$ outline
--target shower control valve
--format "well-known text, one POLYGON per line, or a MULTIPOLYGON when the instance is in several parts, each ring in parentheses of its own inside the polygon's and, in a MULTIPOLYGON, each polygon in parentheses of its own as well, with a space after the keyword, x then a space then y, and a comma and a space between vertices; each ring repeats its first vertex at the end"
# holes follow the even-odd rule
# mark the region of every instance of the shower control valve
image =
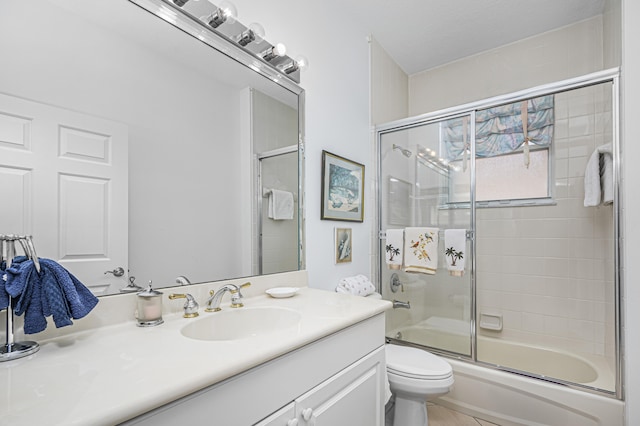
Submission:
POLYGON ((403 285, 398 276, 396 272, 391 275, 390 283, 390 287, 392 292, 395 293, 399 290, 397 289, 400 288, 401 292, 404 292, 404 288, 403 285))

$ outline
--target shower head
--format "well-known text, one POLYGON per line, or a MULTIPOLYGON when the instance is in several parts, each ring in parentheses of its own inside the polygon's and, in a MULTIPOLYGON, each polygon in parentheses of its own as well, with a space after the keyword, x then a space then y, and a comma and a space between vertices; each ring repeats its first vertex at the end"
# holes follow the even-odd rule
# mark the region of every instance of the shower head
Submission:
POLYGON ((412 152, 410 150, 402 148, 402 147, 396 144, 393 144, 393 150, 400 150, 405 157, 409 158, 412 156, 412 152))

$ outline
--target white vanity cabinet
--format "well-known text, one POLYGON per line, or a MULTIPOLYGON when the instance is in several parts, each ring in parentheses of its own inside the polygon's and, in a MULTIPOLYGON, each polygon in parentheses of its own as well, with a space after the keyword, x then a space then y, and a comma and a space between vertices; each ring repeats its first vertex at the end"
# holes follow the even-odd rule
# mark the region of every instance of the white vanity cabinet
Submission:
POLYGON ((384 402, 381 397, 384 393, 384 389, 380 385, 380 377, 386 375, 384 350, 382 346, 374 352, 313 389, 296 400, 296 417, 300 425, 321 426, 332 426, 341 425, 358 426, 381 425, 384 402))
POLYGON ((381 425, 381 407, 384 403, 381 399, 380 376, 385 374, 384 348, 378 348, 373 352, 299 397, 294 401, 258 423, 254 426, 336 426, 343 425, 356 426, 360 425, 364 426, 381 425))
POLYGON ((253 426, 300 426, 300 422, 297 418, 295 409, 296 405, 294 401, 269 416, 261 421, 260 421, 253 426))
MULTIPOLYGON (((386 376, 384 344, 384 314, 379 314, 238 374, 222 382, 213 385, 124 423, 128 425, 149 425, 192 424, 232 426, 382 426, 384 422, 384 412, 386 376)), ((215 352, 211 360, 215 363, 215 352)))

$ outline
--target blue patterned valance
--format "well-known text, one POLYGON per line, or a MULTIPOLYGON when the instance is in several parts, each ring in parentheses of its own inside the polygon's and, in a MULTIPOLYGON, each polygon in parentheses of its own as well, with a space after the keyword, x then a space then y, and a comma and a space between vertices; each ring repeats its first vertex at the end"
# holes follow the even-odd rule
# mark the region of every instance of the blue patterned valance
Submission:
MULTIPOLYGON (((476 157, 490 157, 510 153, 524 147, 527 153, 529 145, 544 147, 550 146, 553 138, 554 112, 554 98, 552 94, 528 100, 477 111, 476 116, 476 157), (523 113, 526 117, 526 125, 523 130, 523 113)), ((442 152, 448 161, 461 159, 468 148, 469 139, 468 135, 468 116, 444 121, 441 127, 442 152)))

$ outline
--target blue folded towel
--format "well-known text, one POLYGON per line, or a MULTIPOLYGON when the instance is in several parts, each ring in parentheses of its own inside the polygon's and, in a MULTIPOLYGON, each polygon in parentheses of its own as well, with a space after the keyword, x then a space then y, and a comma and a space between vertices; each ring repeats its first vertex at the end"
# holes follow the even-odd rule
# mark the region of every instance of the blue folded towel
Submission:
MULTIPOLYGON (((74 276, 63 267, 53 260, 40 258, 41 274, 37 272, 33 261, 25 258, 16 258, 10 268, 6 270, 7 281, 3 287, 7 296, 15 298, 16 302, 14 310, 15 314, 20 315, 24 314, 24 334, 31 334, 43 331, 47 325, 46 317, 52 316, 56 327, 62 327, 74 324, 71 319, 78 319, 87 315, 98 304, 98 299, 74 276)), ((3 303, 3 297, 0 293, 0 304, 3 303)))
POLYGON ((24 262, 26 265, 20 267, 21 273, 16 275, 18 283, 9 282, 7 288, 10 289, 21 287, 23 292, 17 296, 17 302, 14 308, 14 314, 19 315, 24 314, 24 330, 25 334, 33 334, 43 331, 47 326, 47 322, 42 309, 42 294, 40 278, 32 261, 28 263, 24 262), (22 284, 18 286, 13 284, 22 284))
POLYGON ((11 297, 16 298, 22 294, 27 283, 26 281, 29 272, 35 268, 33 261, 28 259, 25 257, 16 257, 12 262, 11 267, 5 270, 7 276, 6 287, 6 291, 11 297))
POLYGON ((6 269, 6 262, 2 261, 0 264, 0 310, 6 309, 9 305, 9 301, 10 297, 6 290, 6 286, 7 276, 5 269, 6 269))
POLYGON ((43 316, 52 316, 55 324, 58 328, 73 324, 70 318, 71 314, 69 307, 62 291, 51 269, 45 265, 41 265, 42 274, 41 279, 45 296, 42 300, 43 316))
POLYGON ((2 277, 0 295, 0 310, 5 309, 9 306, 9 300, 20 295, 25 284, 23 271, 25 270, 28 265, 24 265, 27 258, 23 256, 14 258, 10 268, 6 269, 6 263, 4 260, 0 266, 2 273, 2 277))
POLYGON ((79 280, 63 267, 54 261, 49 259, 40 258, 40 264, 42 269, 52 273, 44 274, 42 280, 45 288, 52 287, 57 284, 62 292, 51 291, 52 298, 48 300, 52 305, 52 310, 62 310, 63 303, 68 303, 68 311, 72 319, 80 319, 87 315, 98 303, 98 298, 89 291, 79 280), (55 303, 59 304, 54 307, 55 303))

